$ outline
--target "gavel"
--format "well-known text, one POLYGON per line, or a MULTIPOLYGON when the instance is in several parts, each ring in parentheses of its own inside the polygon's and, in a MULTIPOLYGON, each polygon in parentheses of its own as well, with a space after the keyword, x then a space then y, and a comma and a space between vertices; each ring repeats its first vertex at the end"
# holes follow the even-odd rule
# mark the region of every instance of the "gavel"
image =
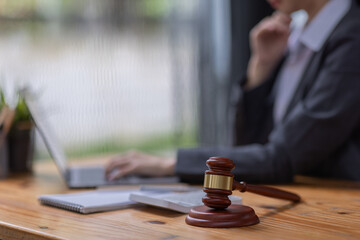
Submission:
POLYGON ((203 227, 234 227, 247 226, 259 223, 259 219, 252 208, 242 205, 231 205, 231 201, 227 196, 231 195, 233 190, 238 190, 241 192, 250 192, 278 199, 289 200, 296 203, 301 200, 300 195, 271 187, 257 185, 253 185, 242 182, 238 182, 234 180, 234 174, 230 172, 234 169, 235 165, 231 159, 220 157, 211 157, 206 163, 209 169, 205 171, 204 186, 203 190, 206 194, 202 200, 205 206, 196 207, 190 210, 189 215, 186 219, 186 223, 191 225, 203 227))

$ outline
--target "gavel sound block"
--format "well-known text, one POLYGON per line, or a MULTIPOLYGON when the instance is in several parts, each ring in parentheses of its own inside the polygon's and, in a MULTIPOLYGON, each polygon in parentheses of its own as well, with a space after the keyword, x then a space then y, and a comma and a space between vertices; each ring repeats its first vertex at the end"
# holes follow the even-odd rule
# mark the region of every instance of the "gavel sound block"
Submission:
POLYGON ((234 180, 234 174, 231 173, 235 166, 231 159, 220 157, 211 157, 206 163, 209 169, 205 173, 204 186, 203 190, 206 194, 202 200, 205 205, 203 206, 196 207, 190 210, 189 214, 185 220, 187 224, 200 227, 225 228, 247 226, 253 225, 259 223, 259 219, 252 208, 247 206, 232 204, 228 196, 231 195, 233 190, 239 190, 241 193, 247 191, 266 196, 276 198, 298 202, 300 201, 300 197, 296 194, 270 187, 246 184, 245 182, 238 182, 234 180))

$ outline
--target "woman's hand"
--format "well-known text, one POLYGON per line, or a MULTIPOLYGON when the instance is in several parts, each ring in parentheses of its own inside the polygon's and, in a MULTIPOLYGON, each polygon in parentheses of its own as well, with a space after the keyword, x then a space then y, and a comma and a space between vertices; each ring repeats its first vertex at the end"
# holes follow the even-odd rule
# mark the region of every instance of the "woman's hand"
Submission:
POLYGON ((129 174, 136 174, 144 176, 157 177, 175 175, 174 167, 175 169, 175 159, 169 158, 165 158, 142 153, 135 151, 131 151, 129 152, 115 157, 107 164, 106 169, 106 173, 107 179, 111 181, 120 178, 129 174))
POLYGON ((290 24, 291 20, 290 16, 280 12, 275 12, 272 16, 264 19, 251 30, 250 37, 250 42, 252 54, 249 63, 247 74, 248 81, 245 87, 249 89, 261 84, 271 72, 284 54, 287 47, 287 43, 290 32, 290 24))

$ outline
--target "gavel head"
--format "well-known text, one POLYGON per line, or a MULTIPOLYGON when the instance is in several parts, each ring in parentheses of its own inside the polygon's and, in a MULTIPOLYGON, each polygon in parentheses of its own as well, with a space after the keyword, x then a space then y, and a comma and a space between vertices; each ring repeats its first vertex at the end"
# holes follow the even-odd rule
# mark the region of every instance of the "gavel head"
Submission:
POLYGON ((232 160, 227 158, 219 157, 211 157, 206 163, 209 169, 205 173, 204 186, 203 191, 207 194, 202 198, 202 202, 207 206, 211 208, 220 209, 225 209, 232 204, 228 196, 232 194, 232 189, 234 174, 231 173, 235 166, 232 160))

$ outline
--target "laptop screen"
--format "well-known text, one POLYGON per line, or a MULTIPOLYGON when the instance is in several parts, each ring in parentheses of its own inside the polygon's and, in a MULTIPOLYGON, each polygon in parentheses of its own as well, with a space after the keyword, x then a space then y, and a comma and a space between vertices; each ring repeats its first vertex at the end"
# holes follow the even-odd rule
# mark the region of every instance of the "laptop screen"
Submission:
POLYGON ((50 123, 45 113, 41 107, 40 102, 35 99, 30 98, 32 97, 27 97, 26 100, 27 105, 37 128, 51 156, 54 160, 58 168, 63 176, 65 177, 67 168, 66 159, 65 154, 61 145, 57 138, 53 128, 50 123))

